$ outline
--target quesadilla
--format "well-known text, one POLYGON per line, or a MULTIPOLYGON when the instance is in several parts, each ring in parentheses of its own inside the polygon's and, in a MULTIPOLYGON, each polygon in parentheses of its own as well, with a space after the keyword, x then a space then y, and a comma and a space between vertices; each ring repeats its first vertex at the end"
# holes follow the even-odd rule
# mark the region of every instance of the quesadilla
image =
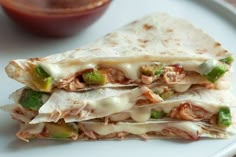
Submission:
POLYGON ((146 87, 148 86, 139 87, 132 89, 108 89, 110 88, 81 92, 69 92, 62 90, 56 90, 51 94, 35 91, 27 88, 21 89, 12 94, 13 99, 17 102, 13 105, 2 107, 6 110, 11 113, 12 117, 24 123, 28 123, 33 124, 47 122, 57 122, 62 119, 67 123, 74 122, 79 122, 94 119, 98 119, 102 120, 106 123, 113 122, 118 122, 130 120, 136 122, 143 122, 156 119, 170 119, 194 121, 200 121, 223 127, 228 127, 232 124, 230 107, 235 106, 235 97, 227 90, 216 90, 199 87, 193 87, 187 91, 182 93, 174 92, 167 88, 169 86, 161 85, 163 86, 146 87))
POLYGON ((48 123, 30 124, 22 125, 20 131, 17 132, 17 136, 21 139, 28 142, 29 140, 37 138, 46 139, 56 139, 79 140, 87 140, 114 139, 137 138, 147 139, 160 138, 180 138, 190 140, 197 140, 201 137, 218 138, 226 138, 235 133, 235 129, 231 128, 222 128, 208 124, 200 122, 178 121, 148 121, 140 123, 126 122, 120 122, 116 123, 104 124, 104 122, 94 121, 89 121, 70 123, 64 123, 62 120, 57 123, 48 123))
POLYGON ((14 60, 10 62, 6 69, 8 76, 18 81, 35 90, 47 92, 52 92, 55 88, 64 89, 68 91, 76 91, 92 89, 102 87, 112 87, 135 86, 151 84, 155 83, 160 84, 184 84, 188 86, 194 84, 210 86, 217 88, 227 88, 227 85, 221 86, 219 84, 226 74, 230 73, 231 64, 233 60, 232 54, 225 50, 221 45, 206 34, 186 21, 166 14, 153 14, 131 23, 115 31, 92 43, 75 50, 42 58, 35 58, 14 60))
POLYGON ((229 90, 231 86, 231 68, 233 60, 232 54, 225 50, 221 45, 206 34, 186 21, 166 14, 153 14, 131 23, 115 31, 92 43, 75 50, 40 58, 20 59, 10 61, 6 68, 7 75, 27 86, 11 94, 14 104, 0 107, 10 113, 12 117, 20 123, 21 128, 16 135, 21 139, 27 141, 34 138, 53 139, 86 140, 136 138, 140 137, 145 139, 152 138, 180 138, 196 140, 202 137, 225 138, 236 132, 235 127, 234 116, 232 111, 236 101, 233 95, 229 90))

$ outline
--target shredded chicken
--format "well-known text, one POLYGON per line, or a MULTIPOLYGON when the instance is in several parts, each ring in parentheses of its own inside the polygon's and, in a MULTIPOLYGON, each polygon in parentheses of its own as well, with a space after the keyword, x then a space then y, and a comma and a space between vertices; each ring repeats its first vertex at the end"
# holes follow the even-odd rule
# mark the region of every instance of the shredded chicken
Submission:
POLYGON ((85 83, 81 83, 78 78, 75 77, 75 76, 71 76, 73 77, 70 77, 59 82, 57 86, 57 88, 66 89, 64 90, 71 91, 76 91, 85 87, 86 86, 85 83))
MULTIPOLYGON (((167 83, 172 83, 179 82, 185 78, 187 74, 189 73, 184 71, 183 67, 182 67, 178 65, 172 65, 164 67, 164 72, 160 75, 162 76, 146 76, 148 75, 141 74, 140 78, 136 80, 132 80, 126 77, 124 73, 120 70, 113 68, 100 67, 98 70, 103 71, 107 78, 107 82, 111 83, 126 84, 131 83, 135 83, 139 84, 141 83, 146 84, 150 84, 156 81, 159 81, 167 83)), ((77 91, 86 87, 86 83, 81 80, 80 78, 83 72, 87 72, 89 70, 94 70, 92 69, 88 69, 86 70, 78 73, 60 81, 57 85, 57 88, 66 89, 64 90, 71 91, 77 91)))
MULTIPOLYGON (((85 70, 85 71, 78 73, 60 81, 57 86, 57 88, 66 89, 64 90, 71 91, 77 91, 86 87, 86 83, 85 83, 79 79, 83 72, 87 72, 89 70, 85 70)), ((107 76, 108 82, 113 83, 118 83, 125 84, 129 82, 129 79, 127 78, 126 77, 122 71, 112 68, 100 68, 97 70, 103 71, 107 76)))
POLYGON ((12 110, 11 114, 12 118, 17 120, 21 122, 22 123, 28 123, 39 113, 36 111, 30 110, 25 108, 21 106, 17 106, 12 110))
POLYGON ((165 67, 163 75, 163 78, 166 83, 169 83, 178 82, 184 79, 186 74, 184 72, 182 67, 176 66, 168 66, 170 67, 165 67))
POLYGON ((137 99, 136 104, 138 106, 140 106, 150 104, 155 104, 163 101, 163 100, 159 95, 154 93, 150 91, 145 92, 142 96, 141 96, 137 99))
POLYGON ((147 84, 147 85, 152 83, 154 80, 154 76, 150 76, 142 75, 141 77, 142 83, 147 84))
POLYGON ((105 71, 106 75, 107 74, 109 82, 114 83, 119 83, 124 84, 130 80, 127 78, 126 78, 125 74, 121 71, 117 69, 111 68, 103 68, 102 71, 105 71))
POLYGON ((193 105, 189 103, 184 103, 180 105, 179 106, 172 109, 169 115, 171 118, 175 118, 183 120, 189 120, 193 121, 198 120, 210 120, 213 115, 213 114, 198 106, 193 105))
POLYGON ((84 125, 80 125, 80 128, 83 133, 90 138, 94 140, 98 139, 97 138, 97 137, 93 131, 87 129, 84 125))
POLYGON ((198 140, 200 137, 198 132, 197 132, 193 135, 192 135, 185 131, 181 130, 177 128, 171 127, 167 128, 166 128, 161 131, 161 132, 164 136, 171 137, 180 137, 186 139, 194 140, 198 140))

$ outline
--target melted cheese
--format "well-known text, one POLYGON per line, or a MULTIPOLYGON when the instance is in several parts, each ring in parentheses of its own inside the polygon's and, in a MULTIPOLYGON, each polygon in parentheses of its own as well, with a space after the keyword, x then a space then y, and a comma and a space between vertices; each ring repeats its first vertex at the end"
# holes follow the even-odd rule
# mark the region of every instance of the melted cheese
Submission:
POLYGON ((60 79, 64 79, 68 77, 69 76, 81 71, 88 69, 92 69, 96 68, 96 65, 94 64, 86 64, 78 65, 72 64, 74 65, 68 64, 58 64, 46 63, 42 63, 41 66, 49 75, 53 77, 54 81, 60 81, 60 79))
POLYGON ((136 88, 132 90, 126 90, 102 89, 94 90, 90 92, 79 93, 75 92, 66 92, 62 90, 55 91, 49 99, 46 104, 43 105, 39 110, 39 115, 34 118, 30 123, 31 124, 42 122, 48 122, 52 121, 54 122, 59 119, 64 118, 66 122, 80 121, 85 120, 103 117, 119 112, 123 112, 132 108, 136 103, 139 97, 143 95, 144 92, 151 91, 147 87, 143 86, 145 87, 136 88), (63 113, 70 111, 70 109, 73 110, 74 116, 72 113, 70 116, 62 117, 66 114, 63 113), (80 113, 80 117, 78 117, 78 113, 80 113))
POLYGON ((183 92, 187 91, 191 86, 191 84, 174 84, 171 86, 173 90, 180 93, 183 92))
POLYGON ((197 106, 213 114, 217 114, 218 113, 220 108, 223 107, 229 107, 234 104, 235 100, 234 96, 228 91, 211 90, 203 89, 205 88, 201 88, 197 89, 193 89, 189 90, 189 92, 176 95, 166 100, 155 105, 141 107, 132 109, 128 111, 125 111, 129 113, 131 118, 136 121, 141 122, 148 120, 151 114, 150 111, 152 109, 159 110, 163 110, 166 114, 170 113, 173 108, 177 107, 181 104, 185 103, 189 103, 193 105, 197 106))
POLYGON ((220 62, 216 60, 209 60, 205 62, 199 67, 200 74, 201 73, 203 75, 205 75, 211 72, 215 66, 220 62))
POLYGON ((149 107, 143 107, 141 108, 137 108, 132 110, 130 113, 132 119, 139 122, 143 122, 148 120, 150 118, 151 110, 149 107))
POLYGON ((93 131, 98 134, 101 135, 106 135, 117 132, 127 132, 136 135, 141 135, 152 131, 161 132, 163 129, 173 127, 184 131, 189 133, 189 134, 197 136, 201 131, 201 127, 198 126, 197 123, 191 122, 187 122, 183 121, 185 122, 161 122, 139 123, 130 123, 120 122, 116 124, 112 124, 106 125, 104 123, 94 122, 81 122, 86 128, 87 129, 93 131))
MULTIPOLYGON (((139 70, 140 66, 149 64, 158 63, 153 61, 149 62, 135 61, 129 62, 125 62, 119 63, 119 61, 107 62, 98 59, 92 63, 88 63, 84 62, 76 64, 76 62, 75 61, 71 63, 70 62, 66 63, 61 63, 56 64, 52 63, 41 63, 41 65, 45 71, 53 77, 55 81, 59 81, 68 77, 75 74, 76 73, 82 71, 86 69, 95 69, 99 67, 99 66, 104 67, 109 67, 117 69, 123 72, 126 77, 130 79, 135 80, 139 78, 139 70)), ((166 62, 163 64, 171 65, 178 64, 182 65, 185 70, 188 71, 194 71, 198 72, 198 66, 203 62, 199 61, 190 61, 180 62, 172 61, 170 62, 166 62)))
MULTIPOLYGON (((154 106, 149 106, 138 108, 128 111, 131 115, 131 118, 136 121, 141 122, 148 120, 151 115, 150 109, 162 110, 166 113, 170 113, 173 108, 177 107, 181 104, 187 102, 187 103, 191 101, 185 100, 186 101, 182 100, 184 101, 170 102, 165 102, 158 104, 154 106), (142 112, 145 111, 147 112, 142 112)), ((198 106, 206 110, 211 113, 215 114, 219 112, 219 108, 223 106, 223 105, 218 105, 207 104, 203 102, 194 102, 194 105, 197 106, 198 106)), ((226 105, 224 105, 224 106, 228 106, 226 105)))

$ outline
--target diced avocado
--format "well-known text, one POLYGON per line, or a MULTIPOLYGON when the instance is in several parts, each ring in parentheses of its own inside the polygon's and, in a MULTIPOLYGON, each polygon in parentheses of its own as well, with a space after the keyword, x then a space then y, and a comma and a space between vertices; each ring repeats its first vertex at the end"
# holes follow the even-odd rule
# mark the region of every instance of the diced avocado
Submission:
POLYGON ((156 94, 158 94, 161 98, 165 100, 166 99, 174 95, 175 92, 171 89, 167 87, 169 86, 157 86, 159 87, 152 88, 152 91, 156 94))
POLYGON ((153 109, 152 111, 151 109, 151 118, 155 119, 159 119, 165 117, 166 115, 166 113, 162 111, 158 111, 153 109))
POLYGON ((213 60, 209 60, 205 62, 200 65, 199 68, 200 72, 202 75, 203 76, 211 82, 213 83, 217 81, 220 78, 228 71, 228 66, 227 68, 226 64, 218 62, 218 61, 213 60))
POLYGON ((36 74, 40 77, 43 77, 46 78, 51 76, 39 65, 38 64, 35 68, 35 70, 36 74))
POLYGON ((152 64, 150 65, 145 65, 140 68, 141 75, 142 74, 148 76, 154 76, 159 77, 164 71, 164 65, 162 64, 152 64))
POLYGON ((174 91, 170 90, 167 91, 159 94, 161 98, 165 100, 166 99, 174 95, 174 91))
POLYGON ((24 89, 22 93, 21 97, 19 101, 20 104, 25 108, 37 111, 44 103, 44 99, 42 98, 47 97, 49 97, 49 95, 42 92, 31 90, 33 89, 24 89))
POLYGON ((153 93, 158 94, 160 94, 164 92, 164 88, 161 86, 162 87, 158 87, 152 88, 153 93))
POLYGON ((70 139, 78 135, 78 130, 77 130, 70 126, 64 123, 46 123, 46 127, 48 135, 50 138, 63 139, 70 139))
POLYGON ((38 89, 42 91, 49 92, 51 91, 53 82, 53 78, 39 65, 37 65, 34 70, 33 75, 33 80, 34 84, 38 89))
POLYGON ((220 60, 222 62, 230 65, 231 64, 232 64, 234 60, 233 56, 229 56, 225 58, 220 60))
POLYGON ((212 71, 207 74, 203 75, 205 77, 211 82, 213 83, 217 81, 220 77, 222 77, 227 70, 225 66, 217 66, 213 68, 212 71))
POLYGON ((106 83, 107 81, 107 79, 106 74, 101 71, 95 70, 93 71, 82 74, 82 77, 85 83, 89 85, 102 85, 106 83))
POLYGON ((232 124, 231 120, 231 116, 230 109, 227 107, 223 107, 221 108, 220 109, 218 115, 218 125, 222 127, 228 127, 232 124))

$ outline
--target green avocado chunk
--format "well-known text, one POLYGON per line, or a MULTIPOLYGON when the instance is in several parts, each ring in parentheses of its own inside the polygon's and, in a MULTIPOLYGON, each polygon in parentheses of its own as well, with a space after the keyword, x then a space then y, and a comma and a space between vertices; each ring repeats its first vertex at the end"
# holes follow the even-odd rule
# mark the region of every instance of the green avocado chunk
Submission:
POLYGON ((220 60, 220 61, 229 65, 231 65, 232 64, 234 60, 233 56, 229 56, 225 58, 220 60))
POLYGON ((226 66, 217 66, 213 68, 212 71, 207 74, 203 75, 205 77, 211 82, 213 83, 217 81, 220 77, 222 77, 227 70, 225 67, 226 66))
POLYGON ((164 92, 160 94, 159 94, 161 98, 165 100, 170 97, 174 95, 174 91, 170 90, 169 90, 165 92, 164 92))
POLYGON ((49 77, 51 76, 39 65, 38 64, 35 68, 35 70, 36 74, 40 77, 46 77, 44 78, 49 77))
POLYGON ((228 127, 232 124, 231 117, 231 113, 229 108, 227 107, 223 107, 221 108, 220 109, 218 115, 218 125, 222 127, 228 127))
POLYGON ((24 89, 23 91, 20 99, 19 102, 24 108, 30 109, 36 111, 41 107, 44 103, 43 97, 49 97, 49 94, 43 93, 44 92, 35 91, 31 89, 24 89))
POLYGON ((71 126, 70 126, 67 124, 63 122, 64 123, 58 122, 60 123, 44 123, 46 124, 46 128, 48 135, 50 138, 61 139, 70 139, 78 135, 78 130, 77 130, 71 126))
POLYGON ((165 117, 166 115, 166 113, 162 111, 152 110, 151 111, 151 118, 155 119, 159 119, 165 117))
POLYGON ((154 76, 159 77, 164 71, 164 65, 162 64, 152 64, 150 65, 145 65, 140 68, 141 75, 142 74, 148 76, 154 76))
POLYGON ((95 70, 93 71, 82 74, 82 77, 85 83, 89 85, 102 85, 106 83, 107 81, 107 79, 106 74, 101 71, 95 70))
POLYGON ((228 66, 227 68, 226 64, 216 61, 209 60, 205 62, 200 65, 199 68, 200 72, 202 75, 203 76, 211 82, 213 83, 217 81, 220 78, 228 71, 228 66))
POLYGON ((53 82, 53 78, 40 66, 42 65, 37 65, 35 68, 35 75, 33 79, 34 79, 34 82, 37 88, 39 88, 39 90, 47 92, 51 91, 52 86, 53 82))

